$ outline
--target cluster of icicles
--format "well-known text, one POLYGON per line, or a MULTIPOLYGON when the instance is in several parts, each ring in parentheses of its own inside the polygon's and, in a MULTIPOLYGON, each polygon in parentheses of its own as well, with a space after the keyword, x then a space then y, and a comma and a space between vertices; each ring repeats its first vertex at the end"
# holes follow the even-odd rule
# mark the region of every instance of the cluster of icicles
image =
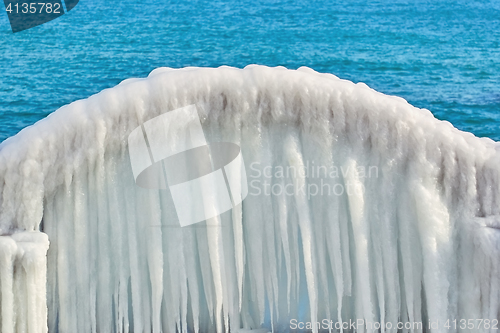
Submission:
MULTIPOLYGON (((0 326, 1 333, 74 332, 224 332, 263 328, 275 332, 288 332, 295 323, 312 323, 314 333, 325 320, 334 324, 325 330, 349 332, 344 323, 354 320, 381 324, 379 331, 395 332, 396 323, 420 323, 400 330, 412 332, 446 332, 462 330, 444 327, 448 319, 488 319, 492 324, 474 331, 493 331, 493 324, 500 316, 500 154, 497 143, 456 130, 451 124, 436 120, 429 111, 415 108, 400 98, 384 95, 367 87, 304 68, 297 70, 249 66, 244 69, 218 68, 155 69, 146 79, 128 79, 116 87, 64 107, 0 145, 0 326), (181 228, 169 190, 142 188, 136 185, 130 163, 127 138, 134 129, 157 116, 188 105, 195 105, 208 142, 231 142, 240 146, 246 169, 249 192, 243 203, 217 217, 181 228), (309 173, 286 173, 290 170, 305 170, 309 173), (438 321, 440 326, 428 328, 428 323, 438 321)), ((372 327, 363 325, 358 332, 371 331, 372 327)))

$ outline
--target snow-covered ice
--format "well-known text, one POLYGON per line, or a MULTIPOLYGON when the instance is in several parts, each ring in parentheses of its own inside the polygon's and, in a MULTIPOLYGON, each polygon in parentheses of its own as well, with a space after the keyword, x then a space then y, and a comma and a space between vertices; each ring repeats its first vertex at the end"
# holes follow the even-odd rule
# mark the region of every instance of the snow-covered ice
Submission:
POLYGON ((149 332, 223 332, 254 329, 289 331, 291 318, 303 322, 364 320, 383 323, 440 321, 440 326, 431 332, 451 332, 443 326, 447 319, 500 319, 500 147, 493 141, 456 130, 450 123, 435 119, 428 110, 415 108, 400 98, 381 94, 367 87, 304 68, 297 70, 249 66, 244 69, 216 68, 155 69, 146 79, 130 79, 113 88, 64 107, 0 145, 0 322, 2 332, 149 332), (233 142, 240 146, 248 176, 249 193, 243 204, 205 222, 181 228, 169 191, 136 186, 128 152, 128 135, 141 124, 164 113, 192 104, 196 105, 207 142, 233 142), (295 173, 284 176, 278 170, 305 170, 316 170, 316 175, 295 173), (316 193, 320 190, 338 189, 337 193, 316 193))

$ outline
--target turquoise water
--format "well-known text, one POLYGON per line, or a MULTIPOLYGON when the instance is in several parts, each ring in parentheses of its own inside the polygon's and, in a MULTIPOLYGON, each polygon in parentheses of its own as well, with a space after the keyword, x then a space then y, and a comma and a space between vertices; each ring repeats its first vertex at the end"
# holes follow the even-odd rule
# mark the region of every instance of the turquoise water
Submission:
POLYGON ((437 118, 447 120, 460 129, 500 141, 500 1, 351 1, 341 4, 333 4, 328 1, 193 1, 188 3, 146 0, 96 1, 82 0, 72 11, 52 22, 15 34, 11 32, 5 12, 0 14, 0 142, 62 106, 80 98, 85 98, 130 77, 144 77, 155 67, 214 66, 227 65, 241 67, 254 63, 272 66, 281 65, 291 68, 307 66, 321 72, 328 72, 355 82, 364 82, 378 91, 403 97, 413 105, 431 110, 437 118))

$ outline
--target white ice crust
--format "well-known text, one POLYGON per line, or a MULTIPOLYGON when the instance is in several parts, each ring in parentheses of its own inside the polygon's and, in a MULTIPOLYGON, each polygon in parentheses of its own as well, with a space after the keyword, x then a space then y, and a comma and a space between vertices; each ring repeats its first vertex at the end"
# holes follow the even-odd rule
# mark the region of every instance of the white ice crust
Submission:
POLYGON ((500 153, 497 142, 457 130, 449 123, 435 119, 428 110, 415 108, 400 98, 381 94, 367 87, 304 68, 292 70, 251 65, 243 69, 225 67, 215 68, 156 69, 145 79, 133 79, 62 108, 0 145, 0 311, 2 332, 88 332, 221 332, 264 328, 288 332, 291 318, 304 322, 364 320, 368 322, 418 322, 439 321, 439 327, 431 332, 450 332, 443 326, 447 319, 500 319, 500 153), (192 227, 180 228, 172 201, 167 192, 136 187, 128 153, 128 136, 133 130, 165 112, 195 104, 208 142, 233 142, 239 144, 248 175, 249 193, 243 203, 229 212, 192 227), (377 176, 365 177, 355 172, 340 172, 340 176, 326 178, 294 176, 290 179, 255 171, 266 166, 302 168, 311 164, 344 170, 374 167, 377 176), (310 195, 299 191, 289 195, 256 195, 251 182, 299 186, 321 185, 350 184, 352 192, 341 195, 310 195))

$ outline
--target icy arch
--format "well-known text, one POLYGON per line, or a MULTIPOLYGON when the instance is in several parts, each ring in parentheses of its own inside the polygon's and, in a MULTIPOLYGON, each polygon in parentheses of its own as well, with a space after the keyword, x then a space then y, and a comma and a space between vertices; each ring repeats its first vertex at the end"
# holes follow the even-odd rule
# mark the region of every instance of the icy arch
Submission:
POLYGON ((0 145, 0 274, 2 332, 150 332, 211 332, 263 327, 288 332, 292 318, 302 322, 347 322, 352 319, 383 323, 439 321, 440 326, 430 331, 449 331, 443 326, 446 319, 498 319, 500 294, 500 166, 498 143, 459 131, 448 123, 436 120, 429 111, 415 108, 400 98, 383 95, 367 87, 304 68, 297 70, 251 66, 244 69, 216 68, 155 69, 147 79, 131 79, 91 97, 64 107, 0 145), (127 138, 135 128, 164 113, 189 105, 195 105, 208 142, 232 142, 240 146, 248 175, 250 193, 242 204, 214 219, 181 229, 168 191, 144 189, 135 184, 128 155, 127 138), (310 173, 279 174, 292 168, 310 173))

